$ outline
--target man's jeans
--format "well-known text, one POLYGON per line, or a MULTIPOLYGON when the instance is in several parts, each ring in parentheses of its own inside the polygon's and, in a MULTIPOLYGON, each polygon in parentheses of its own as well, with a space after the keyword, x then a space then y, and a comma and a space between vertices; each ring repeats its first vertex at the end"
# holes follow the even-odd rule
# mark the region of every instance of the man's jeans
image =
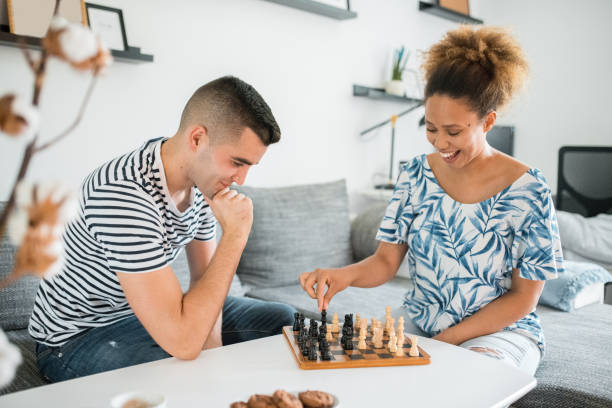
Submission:
MULTIPOLYGON (((41 372, 49 381, 56 382, 170 357, 151 337, 135 315, 107 326, 90 329, 59 347, 51 347, 38 343, 37 348, 38 365, 41 372)), ((292 325, 295 311, 292 307, 284 304, 239 297, 228 297, 223 307, 222 342, 226 345, 280 334, 283 326, 292 325)))

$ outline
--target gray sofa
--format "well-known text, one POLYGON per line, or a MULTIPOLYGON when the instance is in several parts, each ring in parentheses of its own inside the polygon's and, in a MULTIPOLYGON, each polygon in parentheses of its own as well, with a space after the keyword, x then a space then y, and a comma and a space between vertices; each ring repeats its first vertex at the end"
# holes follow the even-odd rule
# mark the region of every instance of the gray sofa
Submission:
MULTIPOLYGON (((348 211, 348 198, 344 181, 323 184, 269 189, 263 188, 240 188, 253 199, 255 209, 253 229, 238 269, 230 294, 289 303, 309 317, 317 317, 316 303, 303 292, 296 281, 300 273, 319 267, 334 267, 365 258, 376 249, 375 234, 386 204, 380 203, 363 212, 350 223, 348 211)), ((612 344, 612 305, 594 304, 570 313, 562 312, 543 306, 538 306, 547 339, 547 353, 536 374, 538 386, 512 406, 518 407, 612 407, 612 366, 608 359, 608 349, 612 344)), ((37 284, 36 279, 26 278, 10 288, 0 291, 0 323, 12 342, 18 345, 25 359, 13 383, 0 392, 7 393, 45 384, 36 367, 33 342, 27 335, 26 327, 37 284)), ((400 308, 403 295, 411 281, 400 276, 382 286, 370 289, 350 288, 338 294, 330 305, 329 313, 358 313, 368 317, 384 315, 384 307, 400 308)), ((14 250, 4 242, 0 250, 0 277, 9 272, 14 250)), ((172 264, 184 288, 187 282, 187 264, 183 254, 172 264)))

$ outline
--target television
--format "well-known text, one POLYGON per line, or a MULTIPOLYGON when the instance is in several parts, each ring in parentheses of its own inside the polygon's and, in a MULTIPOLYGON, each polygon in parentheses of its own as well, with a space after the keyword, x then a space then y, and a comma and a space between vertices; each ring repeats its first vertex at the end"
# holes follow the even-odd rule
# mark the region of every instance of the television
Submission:
POLYGON ((487 134, 487 140, 490 146, 508 155, 513 156, 514 126, 494 126, 487 134))

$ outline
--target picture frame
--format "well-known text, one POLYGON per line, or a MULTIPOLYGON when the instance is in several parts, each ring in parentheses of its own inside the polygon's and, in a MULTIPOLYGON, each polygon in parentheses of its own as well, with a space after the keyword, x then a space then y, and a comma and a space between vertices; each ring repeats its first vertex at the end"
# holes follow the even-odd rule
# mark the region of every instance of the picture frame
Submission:
POLYGON ((465 15, 470 15, 469 8, 469 0, 438 0, 438 5, 447 9, 452 10, 465 15))
POLYGON ((122 10, 101 5, 89 3, 85 3, 85 6, 90 29, 112 50, 125 51, 129 50, 122 10))
MULTIPOLYGON (((45 36, 54 12, 56 0, 6 0, 9 28, 10 32, 14 34, 41 38, 45 36)), ((59 15, 74 23, 78 23, 87 26, 87 17, 85 11, 85 4, 84 0, 62 0, 60 4, 59 15)))

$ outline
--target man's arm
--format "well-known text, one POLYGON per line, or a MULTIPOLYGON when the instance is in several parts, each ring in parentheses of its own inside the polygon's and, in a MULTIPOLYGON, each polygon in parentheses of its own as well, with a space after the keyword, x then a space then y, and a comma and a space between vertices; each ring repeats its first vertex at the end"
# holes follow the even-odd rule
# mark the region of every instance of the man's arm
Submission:
POLYGON ((248 198, 231 190, 227 189, 216 195, 209 203, 224 232, 223 236, 206 270, 184 296, 178 282, 171 268, 167 266, 156 271, 138 274, 117 272, 118 278, 127 299, 134 312, 148 332, 161 347, 170 354, 180 359, 193 359, 198 356, 217 321, 243 250, 252 224, 252 203, 248 198))
POLYGON ((455 325, 439 333, 434 339, 457 345, 473 338, 497 332, 519 320, 532 311, 536 306, 546 281, 539 281, 520 278, 518 269, 514 269, 513 274, 511 288, 508 292, 491 302, 474 314, 455 325))
MULTIPOLYGON (((186 251, 190 273, 190 284, 189 288, 192 289, 204 274, 211 261, 217 246, 215 239, 208 241, 193 240, 185 247, 186 251)), ((222 346, 222 319, 223 314, 221 310, 215 324, 209 334, 203 348, 208 349, 222 346)))

